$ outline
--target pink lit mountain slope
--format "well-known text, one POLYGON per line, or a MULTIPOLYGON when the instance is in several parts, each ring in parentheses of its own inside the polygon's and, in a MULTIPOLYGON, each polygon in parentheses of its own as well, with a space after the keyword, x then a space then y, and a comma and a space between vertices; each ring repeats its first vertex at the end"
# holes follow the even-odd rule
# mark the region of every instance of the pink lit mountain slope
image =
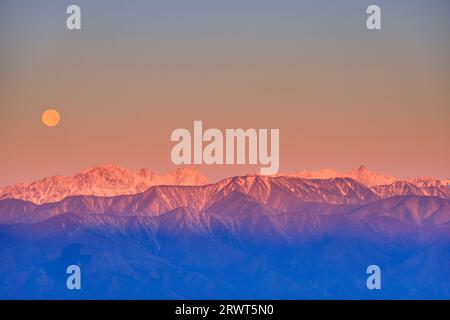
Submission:
POLYGON ((152 186, 159 185, 171 185, 175 186, 192 185, 203 185, 208 183, 207 179, 196 170, 192 168, 181 168, 169 173, 165 175, 158 175, 151 171, 143 168, 134 174, 125 169, 111 165, 99 166, 84 170, 74 176, 54 176, 30 183, 21 183, 0 189, 0 199, 17 199, 29 201, 38 204, 58 201, 70 196, 81 195, 109 196, 135 194, 142 192, 152 186))
POLYGON ((437 196, 443 198, 450 198, 450 180, 448 179, 441 180, 430 178, 426 178, 406 179, 402 180, 390 175, 379 174, 368 169, 364 166, 360 166, 359 168, 346 172, 342 172, 332 169, 324 169, 316 171, 302 171, 302 172, 290 175, 307 179, 328 179, 340 177, 347 177, 355 180, 365 185, 382 198, 386 198, 401 195, 437 196))
POLYGON ((381 197, 386 198, 398 195, 413 195, 430 196, 434 196, 442 198, 450 198, 450 188, 448 183, 444 185, 438 180, 430 181, 426 184, 418 184, 414 182, 402 181, 397 181, 391 184, 387 185, 380 185, 371 187, 371 190, 381 197))
MULTIPOLYGON (((81 195, 104 196, 131 195, 143 192, 150 187, 167 185, 176 186, 193 186, 206 185, 209 181, 194 168, 181 168, 165 175, 157 175, 151 171, 145 169, 132 173, 125 169, 109 165, 86 169, 72 177, 62 176, 54 176, 30 183, 21 183, 0 189, 0 199, 18 199, 40 204, 59 201, 70 196, 81 195)), ((330 192, 326 194, 326 202, 337 203, 350 203, 354 202, 348 195, 347 185, 350 179, 368 188, 379 198, 386 198, 402 195, 432 196, 449 199, 450 195, 449 180, 437 180, 430 178, 424 178, 405 180, 400 180, 392 176, 378 174, 362 166, 357 169, 345 173, 330 169, 308 172, 304 171, 296 174, 278 176, 276 188, 289 188, 301 194, 303 199, 314 202, 322 202, 322 198, 315 196, 310 199, 305 199, 312 195, 312 191, 318 183, 321 187, 332 186, 338 186, 342 189, 330 188, 330 192), (303 189, 299 191, 292 184, 292 180, 287 178, 301 178, 303 189)), ((245 180, 241 177, 229 178, 215 184, 216 187, 228 182, 233 181, 243 189, 249 188, 254 190, 267 188, 267 178, 249 175, 245 180)), ((292 199, 284 199, 286 207, 292 199)), ((360 192, 357 188, 351 192, 360 192)))
POLYGON ((360 166, 359 168, 346 172, 342 172, 332 169, 324 169, 316 171, 303 171, 294 175, 302 178, 313 179, 327 179, 339 177, 346 177, 354 179, 367 186, 370 187, 377 185, 387 185, 398 181, 397 177, 386 175, 382 175, 369 170, 364 166, 360 166))
MULTIPOLYGON (((245 176, 229 178, 213 184, 198 186, 153 186, 139 194, 102 197, 85 195, 67 197, 58 202, 48 203, 37 205, 21 200, 11 199, 0 200, 0 224, 42 221, 51 217, 66 213, 101 214, 157 216, 178 208, 189 208, 197 212, 213 211, 225 215, 233 215, 243 212, 265 213, 269 215, 284 212, 291 212, 312 203, 319 203, 333 205, 349 207, 359 204, 372 202, 380 198, 367 187, 356 181, 349 178, 340 178, 324 180, 312 180, 289 177, 245 176)), ((323 213, 327 213, 327 209, 323 207, 323 213)))
POLYGON ((341 178, 318 180, 284 177, 243 176, 226 179, 214 184, 199 186, 153 186, 139 194, 102 197, 84 195, 67 197, 61 201, 38 205, 21 200, 11 199, 0 200, 0 224, 35 223, 64 214, 160 217, 181 219, 183 225, 195 226, 207 224, 211 217, 218 219, 234 230, 236 220, 242 221, 241 226, 258 233, 266 226, 262 221, 274 219, 287 219, 296 224, 307 225, 312 228, 326 227, 323 223, 335 225, 334 219, 352 219, 357 224, 364 221, 377 221, 375 228, 385 228, 392 219, 413 225, 442 225, 450 223, 450 200, 437 197, 410 195, 398 196, 382 199, 364 185, 350 178, 341 178))

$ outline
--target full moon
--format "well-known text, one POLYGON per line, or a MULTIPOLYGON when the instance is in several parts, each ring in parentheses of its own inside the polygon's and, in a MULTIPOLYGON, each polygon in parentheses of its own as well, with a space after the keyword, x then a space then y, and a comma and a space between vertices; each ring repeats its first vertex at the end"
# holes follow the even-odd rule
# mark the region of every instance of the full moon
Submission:
POLYGON ((58 111, 53 109, 47 109, 42 115, 42 120, 43 124, 49 127, 53 127, 57 125, 60 121, 60 115, 58 111))

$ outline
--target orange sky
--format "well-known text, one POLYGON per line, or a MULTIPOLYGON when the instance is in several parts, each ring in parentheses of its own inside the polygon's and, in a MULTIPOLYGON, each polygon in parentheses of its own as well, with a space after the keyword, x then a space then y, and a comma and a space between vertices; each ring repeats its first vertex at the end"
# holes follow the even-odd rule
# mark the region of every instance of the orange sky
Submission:
MULTIPOLYGON (((0 7, 0 153, 0 186, 20 181, 27 181, 55 174, 72 174, 83 168, 106 163, 113 163, 133 170, 142 167, 162 172, 173 169, 170 159, 170 133, 177 128, 192 128, 193 120, 202 120, 206 128, 280 128, 280 172, 329 167, 344 170, 364 164, 374 170, 403 177, 424 176, 449 178, 450 67, 448 38, 450 3, 436 0, 432 6, 421 1, 387 4, 383 30, 369 33, 364 27, 364 4, 354 1, 343 1, 342 8, 328 8, 325 1, 305 1, 303 6, 284 0, 276 4, 263 1, 259 7, 251 6, 252 0, 242 7, 237 1, 215 6, 199 0, 191 7, 138 2, 127 6, 113 0, 106 11, 100 3, 80 2, 85 20, 81 31, 67 31, 61 17, 65 4, 44 1, 31 10, 34 5, 5 0, 0 7), (61 124, 53 128, 42 126, 41 113, 50 107, 61 112, 61 124)), ((259 166, 200 166, 200 170, 213 180, 226 176, 258 171, 259 166)))

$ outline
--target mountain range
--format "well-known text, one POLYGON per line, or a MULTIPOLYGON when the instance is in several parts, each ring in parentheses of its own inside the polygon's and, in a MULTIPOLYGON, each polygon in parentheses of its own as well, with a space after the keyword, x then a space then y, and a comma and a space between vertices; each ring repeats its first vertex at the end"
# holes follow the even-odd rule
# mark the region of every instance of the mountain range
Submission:
POLYGON ((408 181, 396 181, 387 185, 368 185, 349 177, 320 178, 291 176, 250 176, 229 177, 214 184, 194 185, 153 185, 141 192, 124 195, 70 195, 58 201, 39 204, 18 199, 4 199, 0 201, 0 298, 47 299, 188 299, 337 299, 450 299, 450 202, 447 189, 437 182, 418 184, 408 181), (65 286, 65 267, 75 263, 83 269, 83 290, 70 292, 65 286), (382 290, 369 291, 366 286, 366 267, 372 264, 379 265, 382 271, 382 290))
MULTIPOLYGON (((24 200, 39 204, 59 201, 69 196, 80 195, 111 196, 136 194, 144 191, 152 186, 163 185, 183 186, 187 185, 196 186, 208 184, 208 180, 197 170, 191 167, 183 167, 164 175, 158 175, 147 169, 142 169, 135 173, 113 165, 106 165, 86 169, 73 176, 53 176, 29 183, 22 183, 0 188, 0 199, 17 199, 24 200)), ((297 177, 312 180, 323 180, 337 178, 350 178, 363 184, 371 189, 374 193, 383 198, 399 195, 416 195, 435 196, 447 198, 450 196, 449 186, 450 180, 438 180, 431 178, 421 178, 401 180, 393 176, 378 174, 369 170, 364 165, 354 170, 351 170, 345 173, 331 169, 325 169, 311 172, 303 171, 299 173, 283 175, 289 177, 297 177)))
POLYGON ((362 165, 356 169, 350 170, 346 172, 343 172, 332 169, 323 169, 315 171, 303 171, 293 174, 288 174, 288 176, 293 176, 310 179, 327 179, 339 177, 346 177, 351 178, 369 187, 393 185, 398 182, 406 183, 419 188, 446 187, 450 184, 450 179, 419 178, 407 179, 401 179, 394 176, 381 174, 375 172, 368 169, 366 166, 362 165))
POLYGON ((447 223, 450 218, 448 204, 450 200, 445 197, 406 195, 383 198, 366 186, 350 178, 337 178, 320 180, 291 177, 243 176, 225 179, 215 184, 200 186, 154 186, 139 194, 105 197, 84 195, 67 197, 60 201, 37 205, 31 202, 14 199, 0 200, 0 224, 6 224, 38 222, 64 213, 125 215, 132 216, 158 216, 179 208, 186 208, 198 214, 212 212, 225 216, 253 212, 269 216, 299 210, 311 213, 327 214, 327 212, 356 214, 356 209, 376 205, 376 209, 369 211, 379 215, 394 212, 397 219, 419 224, 431 222, 447 223), (395 199, 400 199, 404 202, 394 205, 392 209, 389 203, 397 203, 395 199))
POLYGON ((153 171, 146 169, 142 169, 134 173, 120 167, 112 165, 104 165, 85 169, 73 176, 53 176, 29 183, 20 183, 2 188, 0 188, 0 199, 19 199, 33 202, 37 204, 59 201, 68 196, 79 195, 87 195, 108 196, 134 194, 142 192, 151 186, 158 185, 200 185, 207 184, 209 181, 194 168, 183 167, 176 170, 165 175, 157 175, 153 171))

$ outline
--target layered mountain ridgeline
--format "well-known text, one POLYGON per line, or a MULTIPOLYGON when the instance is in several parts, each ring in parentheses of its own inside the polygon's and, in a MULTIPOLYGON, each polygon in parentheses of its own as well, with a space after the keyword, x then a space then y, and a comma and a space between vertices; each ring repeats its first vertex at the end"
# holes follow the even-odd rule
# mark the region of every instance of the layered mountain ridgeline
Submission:
POLYGON ((445 212, 448 212, 448 199, 436 197, 401 196, 385 199, 371 189, 350 178, 338 178, 319 180, 288 177, 246 176, 229 178, 215 184, 200 186, 154 186, 139 194, 109 197, 87 196, 71 196, 57 202, 38 205, 25 201, 12 199, 0 200, 0 224, 38 222, 60 214, 69 213, 157 216, 178 208, 188 208, 198 213, 217 213, 223 215, 234 215, 249 211, 267 215, 273 215, 300 210, 311 213, 322 214, 350 213, 360 208, 375 206, 374 212, 381 214, 385 211, 387 204, 401 202, 391 209, 401 210, 404 216, 411 216, 414 223, 425 223, 430 218, 441 223, 447 222, 445 212))
POLYGON ((327 179, 341 177, 351 178, 369 187, 391 185, 397 182, 406 182, 417 187, 447 187, 450 183, 450 179, 419 178, 407 179, 400 179, 394 176, 381 174, 375 172, 362 165, 356 169, 343 172, 332 169, 323 169, 316 171, 304 171, 297 173, 287 175, 311 179, 327 179))
MULTIPOLYGON (((60 176, 49 177, 30 183, 21 183, 0 189, 0 199, 18 199, 40 204, 59 201, 67 197, 77 195, 111 196, 136 194, 144 191, 153 186, 169 185, 176 186, 193 186, 206 185, 208 182, 206 178, 194 168, 190 167, 181 168, 165 175, 158 175, 147 169, 142 169, 135 173, 113 165, 105 165, 84 170, 72 177, 60 176)), ((369 188, 381 198, 386 198, 398 195, 414 195, 435 196, 445 198, 450 198, 449 180, 439 180, 428 178, 401 180, 393 176, 378 174, 362 166, 356 169, 345 172, 341 172, 331 169, 325 169, 311 172, 305 171, 294 174, 288 174, 280 176, 301 178, 311 180, 327 180, 335 178, 350 178, 359 182, 369 188)))
POLYGON ((380 198, 373 191, 358 182, 348 178, 340 178, 325 180, 313 180, 290 177, 245 176, 226 179, 218 183, 204 186, 154 186, 139 194, 110 197, 84 196, 74 196, 68 197, 58 202, 35 205, 29 202, 11 199, 0 200, 0 223, 37 222, 64 213, 101 213, 127 215, 135 215, 156 216, 177 208, 184 207, 190 208, 198 212, 215 210, 227 212, 236 208, 242 211, 242 200, 274 213, 280 213, 294 210, 308 203, 317 203, 347 205, 353 205, 370 202, 380 198))
POLYGON ((447 200, 412 196, 376 201, 360 207, 351 209, 355 205, 330 205, 334 210, 307 205, 289 212, 275 214, 269 209, 244 194, 229 193, 227 201, 218 203, 208 212, 197 212, 190 208, 177 208, 156 216, 132 216, 101 214, 69 213, 58 215, 41 222, 0 226, 0 298, 46 298, 189 299, 258 299, 351 299, 408 298, 450 299, 450 224, 437 218, 449 213, 447 200), (66 289, 66 267, 73 264, 80 265, 82 272, 82 291, 70 291, 66 289), (371 291, 366 288, 366 267, 373 264, 380 265, 382 272, 382 290, 371 291), (231 209, 228 205, 237 203, 240 210, 231 209), (218 210, 225 202, 229 210, 218 210), (410 208, 403 211, 399 206, 410 208))
POLYGON ((409 195, 382 198, 370 188, 350 178, 339 178, 320 180, 291 177, 246 176, 226 179, 218 183, 204 186, 154 186, 139 194, 112 197, 72 196, 58 202, 39 205, 20 200, 0 200, 0 298, 157 298, 288 298, 343 298, 415 298, 450 299, 450 200, 438 197, 409 195), (79 264, 83 272, 82 291, 67 291, 65 268, 71 264, 79 264), (366 286, 366 267, 373 263, 382 268, 382 291, 369 291, 366 286))
POLYGON ((180 168, 165 175, 158 175, 147 169, 141 169, 137 172, 133 173, 123 168, 111 165, 105 165, 86 169, 73 176, 55 176, 49 177, 30 183, 21 183, 5 187, 0 189, 0 199, 18 199, 32 202, 38 204, 59 201, 66 197, 76 195, 85 195, 110 196, 132 194, 143 192, 151 186, 158 185, 205 185, 209 181, 195 169, 186 167, 180 168))
POLYGON ((448 184, 444 184, 439 181, 425 180, 416 180, 415 182, 401 181, 397 181, 391 184, 387 185, 380 185, 372 186, 371 189, 373 191, 382 198, 386 198, 397 195, 412 195, 433 196, 450 199, 450 187, 448 184))

